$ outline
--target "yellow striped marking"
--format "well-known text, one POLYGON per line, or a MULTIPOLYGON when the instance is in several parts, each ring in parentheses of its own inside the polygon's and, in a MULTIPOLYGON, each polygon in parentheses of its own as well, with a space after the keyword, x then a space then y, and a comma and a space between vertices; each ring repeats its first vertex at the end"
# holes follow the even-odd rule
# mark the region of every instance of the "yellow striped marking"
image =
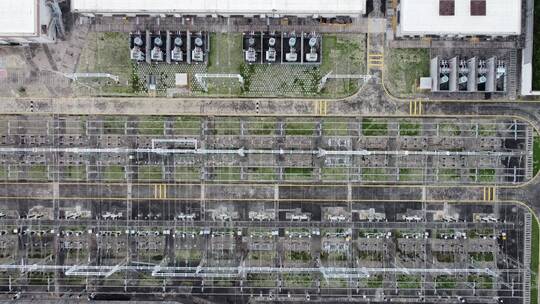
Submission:
POLYGON ((409 111, 411 116, 419 116, 423 114, 423 105, 421 100, 413 100, 415 101, 410 101, 409 107, 409 111))
POLYGON ((371 53, 369 54, 368 55, 368 68, 382 68, 384 65, 384 55, 379 53, 371 53))
POLYGON ((166 199, 167 197, 167 185, 165 184, 155 184, 154 187, 154 198, 157 199, 166 199))
POLYGON ((315 114, 321 116, 326 116, 327 114, 327 108, 328 102, 326 101, 316 101, 315 104, 315 114))
POLYGON ((484 187, 483 190, 483 201, 495 201, 496 189, 495 187, 484 187))

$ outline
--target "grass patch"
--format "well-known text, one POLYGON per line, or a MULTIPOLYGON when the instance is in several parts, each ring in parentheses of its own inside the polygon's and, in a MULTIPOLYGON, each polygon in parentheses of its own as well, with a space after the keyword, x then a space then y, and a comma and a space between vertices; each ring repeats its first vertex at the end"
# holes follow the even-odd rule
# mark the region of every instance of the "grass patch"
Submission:
POLYGON ((457 284, 456 282, 456 278, 449 276, 440 276, 436 277, 436 288, 439 289, 452 289, 456 288, 457 284))
POLYGON ((240 73, 240 69, 243 62, 242 37, 242 33, 210 33, 210 50, 208 60, 208 73, 223 73, 227 74, 232 73, 240 73))
POLYGON ((0 180, 4 180, 8 178, 8 171, 9 173, 7 166, 3 165, 0 165, 0 180))
POLYGON ((478 135, 484 137, 493 137, 497 135, 497 126, 493 124, 480 124, 478 127, 478 135))
POLYGON ((321 173, 323 181, 324 180, 335 180, 344 181, 348 180, 348 168, 343 168, 323 167, 321 173))
POLYGON ((396 96, 409 96, 416 93, 420 77, 429 76, 430 62, 429 53, 429 49, 404 49, 390 48, 386 53, 384 78, 386 87, 390 93, 396 96))
POLYGON ((384 168, 363 168, 362 171, 362 176, 363 180, 368 181, 388 181, 388 176, 384 168))
POLYGON ((539 257, 540 253, 539 248, 540 244, 539 235, 539 224, 537 219, 534 215, 532 218, 532 227, 531 250, 531 266, 530 264, 531 270, 531 303, 536 304, 538 296, 538 277, 539 257))
POLYGON ((494 256, 492 252, 471 252, 473 253, 469 253, 469 256, 472 261, 479 262, 490 262, 494 261, 494 256))
POLYGON ((284 286, 286 287, 293 288, 308 288, 311 286, 312 282, 312 275, 310 274, 291 274, 287 273, 283 275, 284 286))
POLYGON ((303 251, 289 251, 285 253, 285 258, 292 261, 301 261, 306 262, 311 260, 311 255, 309 252, 303 251))
POLYGON ((400 168, 399 171, 399 180, 402 181, 412 181, 421 182, 423 179, 423 169, 409 168, 400 168))
POLYGON ((46 165, 33 165, 29 167, 27 172, 28 176, 31 180, 47 180, 48 178, 48 169, 46 165))
POLYGON ((277 284, 277 276, 274 274, 264 274, 250 273, 247 275, 247 279, 249 286, 254 287, 275 287, 277 284))
POLYGON ((314 134, 314 130, 315 126, 314 122, 287 122, 285 126, 285 134, 288 135, 309 136, 314 134))
POLYGON ((86 180, 86 166, 68 166, 66 169, 66 178, 70 180, 86 180))
POLYGON ((540 169, 540 135, 536 131, 534 136, 533 143, 533 172, 534 176, 536 176, 540 169))
POLYGON ((467 279, 467 282, 471 283, 475 283, 475 287, 478 289, 492 289, 493 287, 493 281, 492 277, 480 275, 482 276, 474 275, 469 275, 467 279))
POLYGON ((363 279, 363 283, 369 288, 382 288, 383 284, 383 279, 382 275, 378 274, 379 275, 370 276, 369 278, 365 279, 363 279))
POLYGON ((247 169, 248 177, 249 180, 275 180, 275 173, 274 168, 268 167, 251 167, 247 169))
POLYGON ((125 168, 122 166, 114 165, 110 165, 112 166, 106 166, 103 173, 103 179, 106 180, 124 180, 125 178, 125 168))
POLYGON ((455 124, 451 123, 442 123, 440 124, 439 125, 439 135, 442 136, 459 136, 461 133, 459 126, 455 124))
POLYGON ((284 179, 289 180, 311 180, 313 177, 313 168, 312 168, 291 167, 287 168, 284 168, 284 179))
POLYGON ((397 279, 398 287, 401 289, 417 289, 421 288, 421 281, 419 276, 409 275, 398 275, 397 279))
POLYGON ((448 168, 444 169, 439 169, 438 174, 438 179, 442 181, 459 181, 461 177, 459 170, 460 169, 455 169, 448 168))
POLYGON ((532 62, 533 66, 532 69, 533 73, 532 80, 532 90, 540 90, 540 1, 534 1, 534 16, 533 41, 534 39, 533 46, 533 55, 532 62))
POLYGON ((323 135, 328 136, 345 136, 349 135, 349 123, 350 122, 341 120, 333 119, 324 119, 322 123, 322 127, 323 135))
POLYGON ((274 135, 276 130, 276 121, 273 119, 269 119, 266 118, 262 119, 258 119, 254 121, 250 121, 249 124, 249 134, 256 135, 274 135))
POLYGON ((144 120, 139 121, 138 124, 138 133, 142 135, 164 135, 164 119, 161 117, 145 117, 144 120))
POLYGON ((420 135, 421 127, 419 123, 410 122, 402 121, 399 125, 399 135, 402 136, 418 136, 420 135))
POLYGON ((106 134, 116 134, 118 135, 125 134, 125 130, 126 118, 122 117, 112 116, 108 116, 103 119, 103 133, 106 134))
POLYGON ((496 173, 495 169, 478 169, 478 181, 483 183, 487 183, 494 182, 495 180, 495 173, 496 173))
POLYGON ((162 167, 157 165, 142 165, 138 167, 138 179, 141 180, 160 180, 163 178, 162 171, 162 167))
POLYGON ((226 118, 226 120, 215 120, 214 124, 215 134, 218 135, 240 135, 240 131, 241 127, 240 120, 237 118, 226 118))
POLYGON ((238 167, 217 167, 219 168, 215 168, 214 172, 215 176, 215 180, 233 181, 239 181, 241 178, 240 172, 240 168, 238 167))
POLYGON ((133 85, 132 63, 130 58, 129 37, 129 33, 109 32, 100 33, 91 31, 85 39, 86 45, 82 50, 77 67, 77 72, 88 73, 96 72, 113 74, 119 77, 119 84, 110 79, 91 79, 79 80, 91 85, 93 87, 99 88, 100 92, 105 94, 132 93, 136 93, 133 88, 138 89, 138 84, 133 85))
POLYGON ((177 117, 173 123, 174 133, 176 135, 200 135, 201 131, 201 122, 199 117, 181 116, 183 117, 177 117))
POLYGON ((388 129, 387 122, 383 120, 364 118, 362 121, 362 134, 365 136, 386 136, 388 132, 388 129))
POLYGON ((191 181, 196 180, 200 180, 200 172, 198 167, 193 167, 189 166, 191 167, 175 167, 174 178, 178 181, 187 181, 187 180, 191 181))

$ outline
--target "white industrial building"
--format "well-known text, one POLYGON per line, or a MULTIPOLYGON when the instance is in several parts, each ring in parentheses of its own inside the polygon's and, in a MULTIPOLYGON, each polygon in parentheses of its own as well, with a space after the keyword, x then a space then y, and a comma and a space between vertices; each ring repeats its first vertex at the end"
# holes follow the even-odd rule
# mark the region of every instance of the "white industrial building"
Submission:
POLYGON ((399 11, 400 18, 397 36, 424 36, 428 35, 445 36, 506 36, 519 35, 521 31, 522 19, 522 0, 401 0, 399 11))
POLYGON ((40 43, 49 43, 55 41, 58 27, 63 31, 62 23, 57 21, 61 19, 61 14, 57 2, 50 0, 0 0, 0 44, 17 44, 40 43))
POLYGON ((356 17, 366 13, 366 0, 313 0, 309 1, 301 0, 204 0, 200 1, 184 0, 71 0, 71 11, 89 16, 100 15, 125 15, 129 16, 146 15, 204 16, 259 16, 280 17, 287 16, 310 17, 328 17, 343 16, 356 17))

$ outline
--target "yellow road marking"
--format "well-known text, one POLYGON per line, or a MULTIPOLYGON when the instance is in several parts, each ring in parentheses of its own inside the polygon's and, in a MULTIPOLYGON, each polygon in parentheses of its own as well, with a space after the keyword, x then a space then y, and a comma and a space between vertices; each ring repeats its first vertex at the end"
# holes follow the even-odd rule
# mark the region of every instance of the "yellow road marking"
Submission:
POLYGON ((483 190, 483 201, 495 201, 496 188, 494 187, 484 187, 483 190))
POLYGON ((413 100, 415 101, 410 101, 409 106, 410 115, 413 116, 419 116, 423 114, 423 105, 421 100, 413 100))
POLYGON ((167 185, 165 184, 154 184, 154 198, 157 199, 163 199, 167 198, 167 185))

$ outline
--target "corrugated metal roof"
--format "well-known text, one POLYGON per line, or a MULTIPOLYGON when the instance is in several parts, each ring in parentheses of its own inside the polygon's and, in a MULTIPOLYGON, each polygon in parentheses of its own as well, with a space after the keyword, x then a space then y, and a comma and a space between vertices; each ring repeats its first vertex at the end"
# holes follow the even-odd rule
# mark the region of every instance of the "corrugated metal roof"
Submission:
POLYGON ((37 28, 38 0, 0 0, 0 36, 31 36, 36 34, 37 28))

